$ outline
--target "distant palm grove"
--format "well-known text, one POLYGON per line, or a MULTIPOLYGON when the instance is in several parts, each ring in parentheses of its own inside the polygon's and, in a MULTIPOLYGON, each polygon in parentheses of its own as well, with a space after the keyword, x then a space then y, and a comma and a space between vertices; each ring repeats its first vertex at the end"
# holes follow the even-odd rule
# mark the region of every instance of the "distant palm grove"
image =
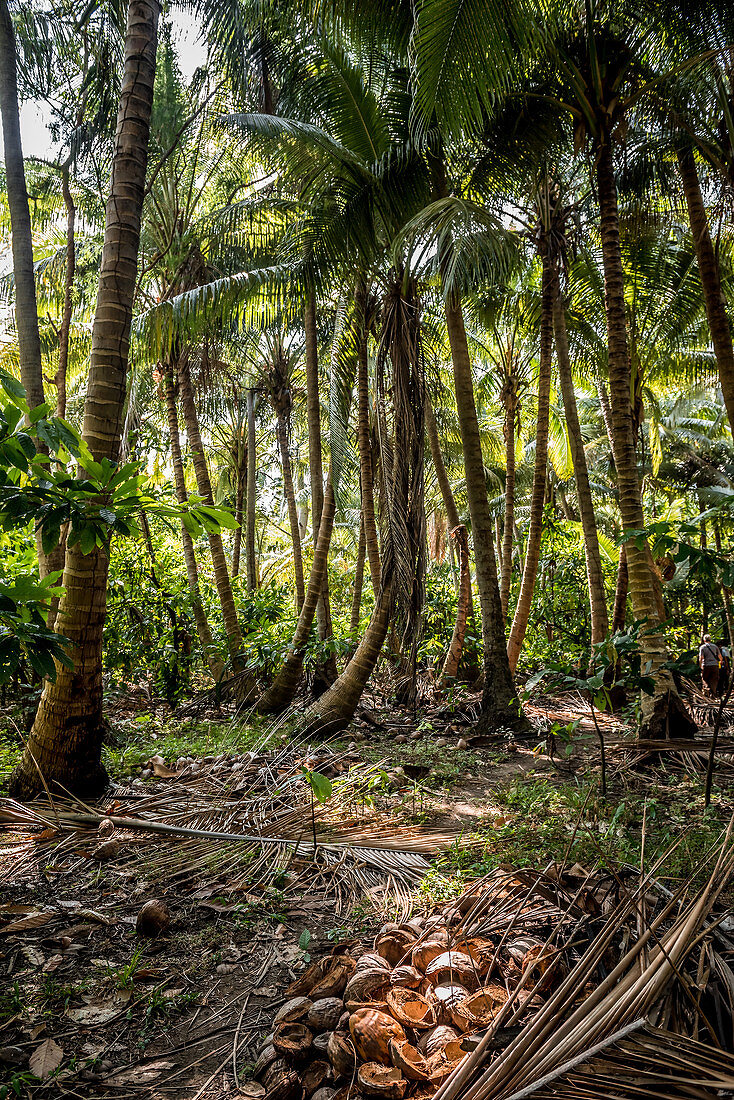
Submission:
POLYGON ((162 10, 156 0, 0 0, 0 100, 4 153, 0 190, 0 680, 5 695, 30 700, 27 740, 9 791, 25 798, 54 783, 91 797, 103 789, 104 696, 131 685, 173 707, 202 692, 242 712, 290 716, 312 738, 347 728, 368 688, 397 707, 473 694, 475 732, 524 731, 527 693, 541 680, 590 688, 600 704, 627 706, 641 736, 686 737, 695 729, 683 687, 698 678, 698 646, 705 632, 723 649, 731 645, 734 524, 734 5, 723 0, 352 0, 201 0, 162 10), (24 155, 23 104, 34 104, 49 126, 47 156, 24 155), (199 43, 201 65, 184 75, 181 30, 199 43))

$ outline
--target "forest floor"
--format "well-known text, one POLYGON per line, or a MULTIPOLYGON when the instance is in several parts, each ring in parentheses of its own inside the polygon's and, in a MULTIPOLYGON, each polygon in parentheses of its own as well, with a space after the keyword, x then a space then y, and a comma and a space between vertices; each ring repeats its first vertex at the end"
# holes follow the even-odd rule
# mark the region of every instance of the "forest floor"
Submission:
MULTIPOLYGON (((0 840, 0 1095, 98 1098, 126 1095, 193 1100, 262 1095, 260 1085, 249 1083, 253 1062, 286 987, 306 964, 345 942, 366 951, 382 921, 438 905, 499 865, 542 868, 555 859, 584 866, 652 864, 658 853, 677 843, 664 868, 668 881, 696 883, 701 858, 725 829, 733 808, 734 774, 726 756, 717 773, 712 806, 704 811, 702 761, 684 753, 640 759, 623 744, 629 728, 613 717, 599 717, 607 746, 607 797, 599 794, 600 754, 588 707, 579 697, 541 699, 530 709, 535 733, 524 741, 472 737, 472 699, 453 708, 430 703, 413 715, 369 698, 348 732, 324 749, 289 743, 287 730, 214 713, 182 718, 136 694, 109 699, 111 733, 105 761, 115 786, 102 813, 130 813, 130 805, 161 819, 211 829, 217 807, 244 790, 239 773, 259 775, 284 822, 283 800, 304 766, 337 778, 360 774, 360 784, 333 810, 319 809, 320 836, 384 846, 390 880, 390 844, 416 852, 401 889, 378 888, 375 867, 363 872, 358 858, 339 886, 339 870, 322 865, 317 878, 282 864, 276 874, 251 855, 228 869, 216 840, 196 842, 159 836, 143 840, 123 828, 7 828, 0 840), (152 896, 165 900, 171 923, 153 938, 136 934, 138 910, 152 896), (119 842, 112 858, 100 860, 97 847, 114 836, 119 842), (203 798, 201 813, 186 802, 203 798)), ((19 748, 10 732, 0 744, 0 764, 6 777, 19 748)), ((300 801, 298 844, 311 827, 300 801)))

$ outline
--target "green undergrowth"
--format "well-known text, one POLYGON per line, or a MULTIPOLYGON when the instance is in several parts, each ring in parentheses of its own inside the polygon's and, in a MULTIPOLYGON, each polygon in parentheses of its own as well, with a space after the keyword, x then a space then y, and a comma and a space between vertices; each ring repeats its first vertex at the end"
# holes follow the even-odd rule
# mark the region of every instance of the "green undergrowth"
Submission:
POLYGON ((109 743, 103 748, 103 762, 112 776, 124 775, 143 764, 155 755, 160 755, 169 763, 183 756, 201 758, 211 755, 243 753, 260 743, 267 734, 266 726, 255 721, 247 725, 227 719, 217 720, 204 720, 170 717, 159 719, 149 714, 141 714, 135 718, 115 725, 109 743))
POLYGON ((724 836, 730 816, 724 792, 714 788, 713 804, 704 810, 702 777, 664 777, 646 782, 643 790, 612 791, 607 799, 602 799, 595 785, 559 783, 552 777, 520 774, 494 792, 496 811, 441 855, 423 881, 421 891, 429 899, 457 894, 465 883, 504 865, 542 868, 552 861, 580 864, 586 868, 630 866, 652 872, 659 860, 665 856, 655 874, 672 887, 682 883, 702 886, 711 871, 702 861, 724 836))

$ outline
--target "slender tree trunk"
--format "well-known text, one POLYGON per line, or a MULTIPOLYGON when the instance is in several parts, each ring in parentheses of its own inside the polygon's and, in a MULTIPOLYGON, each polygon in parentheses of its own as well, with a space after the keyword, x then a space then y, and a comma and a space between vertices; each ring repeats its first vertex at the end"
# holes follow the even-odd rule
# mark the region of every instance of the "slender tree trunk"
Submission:
MULTIPOLYGON (((639 530, 645 526, 637 467, 631 389, 631 368, 627 338, 623 267, 621 257, 616 185, 610 145, 608 139, 597 150, 596 177, 601 220, 601 235, 605 282, 605 304, 608 330, 610 399, 620 512, 624 531, 639 530)), ((642 695, 644 735, 656 737, 689 735, 696 730, 679 697, 671 673, 661 668, 667 657, 664 636, 655 627, 659 625, 653 578, 646 548, 631 540, 625 543, 629 585, 635 618, 646 621, 647 627, 640 638, 644 664, 649 662, 651 675, 655 678, 655 696, 642 695)))
POLYGON ((492 528, 473 386, 471 363, 461 307, 457 300, 451 298, 446 304, 446 321, 452 360, 456 399, 463 449, 468 502, 472 526, 476 571, 482 619, 482 633, 484 648, 484 687, 479 729, 502 727, 516 728, 525 726, 526 722, 516 693, 508 660, 494 550, 492 528))
POLYGON ((335 733, 347 726, 353 717, 366 684, 375 668, 388 631, 391 615, 391 578, 384 569, 383 574, 383 586, 378 595, 372 617, 364 636, 351 660, 332 686, 306 711, 300 723, 305 730, 323 734, 335 733))
POLYGON ((553 273, 551 259, 544 254, 543 261, 539 372, 538 383, 538 405, 534 475, 524 568, 520 591, 508 642, 508 653, 510 668, 514 672, 518 661, 528 624, 539 563, 543 525, 543 514, 546 490, 553 335, 553 273))
POLYGON ((292 702, 301 676, 305 648, 309 639, 318 603, 323 587, 323 578, 326 571, 335 511, 334 491, 329 476, 322 504, 321 522, 315 547, 308 587, 288 655, 284 663, 272 684, 261 697, 258 706, 259 713, 280 713, 292 702))
POLYGON ((7 0, 0 0, 0 114, 2 118, 5 170, 5 184, 11 220, 15 308, 20 374, 30 409, 44 402, 41 354, 33 257, 32 233, 21 140, 17 88, 15 35, 7 0))
POLYGON ((504 428, 506 452, 506 474, 504 528, 501 552, 501 578, 500 593, 503 623, 507 621, 512 574, 512 560, 516 472, 515 435, 515 424, 517 405, 514 385, 511 385, 506 399, 504 428))
POLYGON ((626 610, 629 587, 629 581, 625 546, 621 545, 620 550, 611 628, 613 633, 624 629, 626 618, 626 610))
POLYGON ((734 348, 731 328, 727 312, 725 296, 722 289, 720 266, 711 238, 706 210, 701 192, 694 154, 691 148, 678 152, 678 160, 698 264, 708 323, 718 368, 723 397, 730 425, 734 431, 734 348))
POLYGON ((349 630, 351 638, 356 638, 359 625, 363 586, 365 561, 366 557, 366 545, 363 518, 360 513, 360 523, 358 549, 355 570, 354 588, 350 614, 350 623, 349 630))
POLYGON ((244 504, 247 472, 246 461, 247 456, 242 440, 239 436, 237 440, 236 469, 235 512, 236 527, 233 540, 232 571, 233 578, 238 577, 240 569, 242 538, 242 531, 244 520, 244 504))
MULTIPOLYGON (((722 584, 721 590, 730 647, 734 644, 734 612, 732 606, 731 590, 722 584)), ((715 547, 718 555, 721 556, 721 536, 720 527, 718 521, 714 519, 713 527, 715 547)))
POLYGON ((70 189, 68 168, 64 168, 61 173, 62 189, 67 215, 66 240, 66 263, 63 311, 59 335, 59 356, 55 382, 57 392, 56 415, 62 418, 66 416, 66 393, 70 336, 73 304, 73 288, 76 264, 75 253, 75 227, 76 209, 70 189))
MULTIPOLYGON (((215 532, 208 534, 215 582, 222 611, 229 654, 233 670, 244 673, 242 681, 244 699, 253 698, 256 692, 254 680, 245 673, 244 643, 239 623, 221 535, 215 532)), ((182 411, 199 493, 205 504, 213 505, 213 497, 208 467, 201 437, 197 412, 194 399, 188 357, 184 353, 177 362, 177 368, 182 411)))
POLYGON ((602 641, 608 633, 609 625, 601 557, 594 509, 572 375, 566 326, 565 308, 561 295, 556 271, 554 278, 554 297, 553 320, 560 384, 574 470, 581 523, 583 532, 590 605, 592 647, 602 641))
POLYGON ((460 577, 460 585, 456 616, 452 636, 442 671, 442 682, 447 683, 456 680, 463 650, 464 641, 470 608, 471 582, 469 566, 468 535, 465 525, 460 525, 451 530, 451 537, 455 539, 458 549, 460 577))
MULTIPOLYGON (((312 291, 307 294, 304 313, 306 390, 309 450, 309 467, 312 501, 313 546, 317 543, 323 505, 323 478, 320 407, 316 299, 312 291)), ((323 587, 316 610, 317 627, 320 640, 325 642, 333 637, 327 566, 323 581, 323 587)), ((329 686, 337 677, 336 657, 332 651, 324 661, 320 663, 314 683, 319 688, 329 686)))
POLYGON ((425 424, 429 442, 429 446, 437 480, 446 512, 449 530, 453 530, 461 525, 461 521, 444 462, 440 444, 435 416, 430 398, 427 394, 425 405, 425 424))
MULTIPOLYGON (((201 598, 198 569, 192 537, 182 522, 181 527, 181 536, 193 617, 205 661, 213 678, 217 681, 221 680, 225 670, 214 643, 205 609, 201 598)), ((188 505, 188 499, 181 448, 173 378, 168 370, 164 374, 163 384, 177 502, 182 505, 188 505)))
POLYGON ((357 436, 360 464, 360 480, 363 518, 367 555, 374 594, 378 596, 381 580, 380 554, 375 516, 373 458, 369 425, 369 397, 367 311, 367 290, 365 281, 360 277, 355 294, 357 321, 359 327, 357 363, 357 436))
POLYGON ((301 543, 299 529, 298 514, 296 505, 289 448, 287 428, 284 415, 276 410, 276 434, 281 457, 284 491, 287 506, 292 543, 296 592, 296 604, 299 614, 303 605, 305 594, 301 543))
POLYGON ((247 393, 247 461, 246 504, 246 537, 245 541, 247 580, 247 589, 250 594, 258 588, 258 577, 255 532, 256 506, 256 438, 253 389, 249 388, 247 393))
MULTIPOLYGON (((121 91, 97 301, 93 326, 89 376, 82 434, 95 459, 118 460, 126 392, 126 377, 154 83, 159 8, 155 0, 129 0, 121 91)), ((39 771, 52 791, 58 782, 76 793, 92 796, 105 787, 108 779, 100 758, 104 726, 102 715, 102 635, 106 612, 108 553, 98 547, 85 556, 78 543, 67 550, 63 595, 59 611, 59 631, 70 640, 71 670, 59 666, 56 682, 46 681, 25 753, 10 782, 15 797, 30 797, 42 788, 39 771)))

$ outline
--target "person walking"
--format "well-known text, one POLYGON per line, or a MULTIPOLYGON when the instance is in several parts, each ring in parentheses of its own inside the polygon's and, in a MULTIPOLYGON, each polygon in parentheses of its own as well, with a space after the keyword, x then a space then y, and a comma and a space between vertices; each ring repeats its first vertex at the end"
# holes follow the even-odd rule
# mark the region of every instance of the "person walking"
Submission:
POLYGON ((699 650, 699 662, 703 687, 714 697, 718 694, 718 687, 720 671, 722 663, 722 655, 720 649, 712 640, 710 634, 705 634, 699 650))

